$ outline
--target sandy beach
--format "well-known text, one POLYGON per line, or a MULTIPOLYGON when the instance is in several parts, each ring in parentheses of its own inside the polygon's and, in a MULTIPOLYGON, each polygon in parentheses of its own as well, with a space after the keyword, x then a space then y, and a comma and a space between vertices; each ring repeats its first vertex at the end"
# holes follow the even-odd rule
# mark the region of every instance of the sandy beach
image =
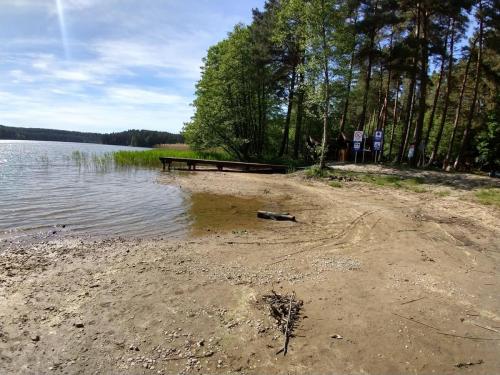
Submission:
POLYGON ((453 195, 443 197, 431 192, 417 193, 375 186, 354 181, 335 189, 323 181, 305 179, 303 175, 261 175, 238 173, 200 173, 164 175, 160 182, 178 185, 191 195, 192 229, 188 238, 109 239, 59 238, 21 246, 1 242, 0 265, 0 374, 178 374, 215 373, 270 374, 343 373, 366 374, 492 374, 500 372, 500 281, 498 268, 500 257, 500 210, 453 195), (286 355, 276 353, 283 345, 283 338, 261 297, 273 291, 283 294, 294 292, 303 303, 301 316, 286 355), (259 209, 288 212, 296 216, 297 222, 282 222, 257 219, 255 213, 259 209))

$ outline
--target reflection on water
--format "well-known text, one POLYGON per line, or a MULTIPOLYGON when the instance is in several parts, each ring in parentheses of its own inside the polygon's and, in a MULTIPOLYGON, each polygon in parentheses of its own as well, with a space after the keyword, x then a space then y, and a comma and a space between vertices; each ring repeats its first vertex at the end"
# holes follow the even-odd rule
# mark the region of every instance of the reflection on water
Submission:
POLYGON ((158 235, 175 236, 184 234, 189 221, 186 213, 185 195, 178 187, 156 184, 156 177, 159 171, 139 169, 114 169, 110 152, 122 149, 132 149, 125 147, 102 145, 53 142, 23 141, 10 141, 0 140, 0 238, 10 238, 62 230, 71 233, 83 233, 100 236, 107 235, 158 235))

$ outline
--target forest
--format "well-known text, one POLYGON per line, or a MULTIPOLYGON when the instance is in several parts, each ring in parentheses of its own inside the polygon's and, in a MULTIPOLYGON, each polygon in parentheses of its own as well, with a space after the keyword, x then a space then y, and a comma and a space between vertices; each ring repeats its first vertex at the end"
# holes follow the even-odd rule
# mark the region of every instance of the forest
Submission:
POLYGON ((203 62, 201 78, 196 87, 195 114, 183 128, 183 135, 192 148, 199 150, 221 147, 239 160, 289 160, 314 162, 324 167, 327 160, 354 160, 353 131, 364 131, 363 147, 366 161, 406 164, 412 167, 466 170, 473 168, 493 168, 500 163, 500 111, 498 86, 500 69, 499 48, 499 0, 410 1, 405 0, 267 0, 262 10, 254 9, 251 25, 237 24, 226 38, 210 48, 203 62), (384 133, 377 154, 373 136, 376 130, 384 133))
POLYGON ((146 130, 131 130, 120 132, 103 134, 50 129, 11 127, 0 125, 0 139, 23 140, 55 141, 66 142, 92 143, 143 147, 152 147, 159 144, 182 143, 184 139, 178 134, 174 134, 166 132, 161 132, 146 130))

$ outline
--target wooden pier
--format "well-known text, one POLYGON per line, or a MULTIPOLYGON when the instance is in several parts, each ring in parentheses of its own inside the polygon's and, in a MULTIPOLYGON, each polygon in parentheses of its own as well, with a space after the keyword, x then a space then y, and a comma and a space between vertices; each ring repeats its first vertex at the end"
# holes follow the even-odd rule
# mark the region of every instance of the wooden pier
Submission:
POLYGON ((207 160, 203 159, 196 159, 176 157, 161 157, 159 158, 162 163, 164 172, 168 168, 169 172, 171 169, 171 165, 173 162, 186 163, 189 170, 196 170, 196 165, 205 165, 216 166, 217 170, 221 171, 225 168, 235 169, 250 172, 273 173, 286 173, 288 169, 287 165, 255 163, 251 163, 232 161, 207 160))

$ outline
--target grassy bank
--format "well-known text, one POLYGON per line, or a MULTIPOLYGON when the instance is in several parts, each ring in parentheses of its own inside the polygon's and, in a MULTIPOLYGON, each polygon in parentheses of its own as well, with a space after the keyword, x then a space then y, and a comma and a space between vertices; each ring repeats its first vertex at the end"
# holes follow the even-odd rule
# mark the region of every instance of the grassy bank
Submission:
POLYGON ((483 204, 496 206, 500 208, 500 188, 488 188, 486 189, 481 189, 476 192, 475 195, 479 202, 483 204))
POLYGON ((167 149, 152 149, 154 150, 138 151, 117 151, 112 154, 115 165, 122 167, 134 166, 147 167, 157 167, 161 166, 160 157, 173 157, 194 158, 216 160, 229 160, 229 155, 223 152, 200 152, 189 150, 167 149))
MULTIPOLYGON (((174 147, 135 151, 131 150, 125 150, 110 152, 103 154, 95 154, 78 151, 74 151, 70 158, 77 166, 96 170, 105 171, 113 167, 131 167, 154 168, 161 167, 160 157, 175 157, 197 159, 220 160, 238 160, 222 150, 216 150, 204 152, 191 150, 185 145, 178 146, 174 145, 174 147)), ((289 166, 290 170, 294 170, 297 163, 284 159, 274 160, 263 159, 261 160, 251 160, 256 162, 282 164, 289 166)))
MULTIPOLYGON (((399 176, 393 175, 377 174, 339 170, 326 170, 328 169, 321 170, 316 165, 306 170, 306 175, 311 178, 349 177, 356 181, 359 181, 379 186, 404 189, 419 193, 427 191, 421 186, 425 182, 423 178, 413 177, 404 178, 399 176)), ((337 187, 342 187, 342 183, 338 181, 333 181, 330 186, 337 187)))
POLYGON ((440 198, 451 196, 470 201, 474 201, 482 204, 500 208, 500 188, 494 186, 495 181, 483 181, 482 186, 478 183, 463 184, 451 182, 443 179, 429 178, 418 176, 403 176, 399 175, 334 169, 325 169, 321 170, 318 166, 313 166, 305 170, 305 175, 309 178, 313 178, 327 181, 330 186, 334 188, 339 188, 348 187, 351 181, 365 183, 382 187, 405 190, 410 192, 419 193, 431 193, 440 198))

